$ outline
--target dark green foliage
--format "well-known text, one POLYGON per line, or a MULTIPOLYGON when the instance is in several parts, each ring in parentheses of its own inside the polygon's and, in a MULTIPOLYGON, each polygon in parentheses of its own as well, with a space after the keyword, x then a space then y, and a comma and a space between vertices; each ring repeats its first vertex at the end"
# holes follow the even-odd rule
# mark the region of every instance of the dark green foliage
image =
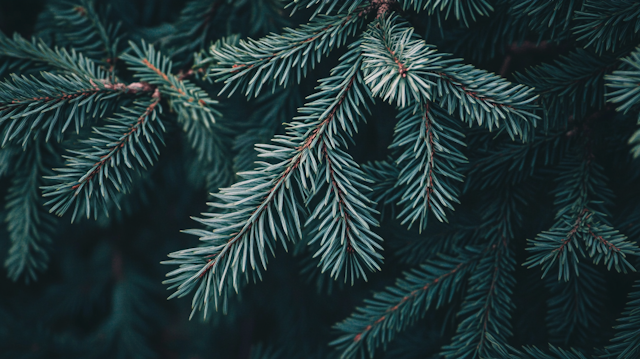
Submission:
MULTIPOLYGON (((43 149, 35 145, 14 156, 20 157, 13 162, 18 170, 14 172, 14 176, 8 189, 6 205, 6 215, 5 220, 11 243, 5 263, 10 278, 15 281, 22 276, 27 282, 35 280, 38 272, 44 271, 48 267, 49 257, 47 249, 54 226, 54 220, 46 211, 42 205, 42 201, 39 194, 39 188, 42 184, 42 176, 49 172, 44 166, 43 158, 51 149, 47 148, 43 149)), ((9 153, 11 147, 2 150, 2 153, 9 153)), ((5 164, 10 161, 4 158, 5 164)))
POLYGON ((585 47, 594 47, 598 53, 609 50, 614 51, 622 45, 625 45, 632 41, 640 30, 640 3, 630 0, 620 0, 598 1, 588 0, 584 2, 583 8, 575 13, 575 24, 572 31, 579 36, 576 40, 583 40, 586 42, 585 47))
POLYGON ((76 2, 64 0, 55 2, 47 9, 51 17, 46 19, 55 23, 48 26, 41 26, 40 36, 44 38, 48 35, 55 44, 61 47, 72 46, 76 51, 81 52, 84 56, 103 63, 110 68, 115 62, 119 47, 119 37, 120 23, 113 24, 107 21, 108 11, 98 12, 94 2, 87 0, 76 2), (56 28, 66 31, 51 31, 56 28))
POLYGON ((507 0, 512 4, 511 13, 521 21, 526 22, 534 34, 547 34, 549 40, 556 41, 564 40, 570 35, 570 31, 573 21, 574 12, 579 11, 583 0, 507 0))
POLYGON ((121 112, 106 120, 107 125, 92 129, 95 135, 84 141, 82 147, 70 151, 73 156, 66 156, 66 168, 56 168, 58 175, 46 177, 59 183, 43 187, 43 197, 52 197, 47 203, 56 214, 62 215, 73 207, 72 220, 78 216, 86 215, 88 219, 93 211, 95 218, 99 209, 108 212, 107 205, 108 201, 117 201, 117 192, 128 193, 136 170, 152 165, 157 158, 164 128, 157 114, 162 110, 159 104, 160 98, 157 92, 154 97, 146 101, 138 101, 130 107, 121 107, 121 112))
POLYGON ((250 39, 246 41, 242 40, 236 45, 224 44, 212 47, 211 54, 215 56, 210 65, 210 74, 216 77, 218 81, 224 81, 225 85, 221 92, 229 90, 229 94, 233 94, 238 89, 248 97, 257 97, 265 84, 271 84, 273 89, 276 85, 285 85, 291 82, 299 83, 306 74, 331 50, 344 44, 348 36, 353 34, 362 23, 361 10, 355 9, 353 14, 330 16, 319 16, 313 22, 298 29, 286 29, 284 35, 270 35, 261 41, 250 39))
POLYGON ((429 16, 435 13, 438 18, 442 17, 446 20, 450 15, 463 22, 467 27, 472 22, 476 21, 478 16, 489 16, 494 9, 490 1, 482 0, 402 0, 403 7, 406 8, 412 7, 415 11, 426 10, 429 16))
POLYGON ((41 0, 42 10, 28 9, 37 23, 32 35, 0 35, 0 181, 4 197, 0 238, 8 279, 0 283, 0 353, 14 357, 148 358, 519 358, 634 358, 639 355, 638 215, 640 76, 640 7, 637 1, 587 0, 189 0, 41 0), (171 298, 190 297, 190 301, 162 299, 163 283, 171 298))
POLYGON ((445 209, 453 210, 453 202, 458 203, 459 190, 456 182, 463 182, 463 177, 456 168, 468 161, 458 148, 465 145, 460 138, 464 136, 459 130, 459 125, 449 115, 436 105, 427 103, 424 107, 417 106, 404 108, 399 114, 400 119, 395 130, 393 142, 389 148, 398 148, 400 152, 396 161, 400 171, 397 183, 397 189, 400 193, 402 199, 397 203, 405 207, 399 215, 403 220, 402 224, 419 220, 420 229, 426 229, 428 213, 432 213, 440 221, 446 220, 445 209))
POLYGON ((571 116, 583 117, 589 108, 601 109, 604 104, 604 79, 605 73, 613 67, 617 61, 615 57, 609 56, 598 56, 582 49, 578 49, 565 57, 561 57, 554 65, 544 64, 528 70, 526 74, 519 75, 518 79, 522 82, 536 88, 536 92, 540 94, 544 107, 544 130, 566 126, 571 116))
POLYGON ((550 277, 544 285, 550 290, 550 296, 547 302, 548 311, 546 320, 550 335, 550 339, 557 345, 567 345, 574 337, 578 337, 579 343, 584 345, 594 341, 595 329, 600 319, 603 301, 602 294, 595 289, 605 286, 605 282, 601 273, 588 264, 581 262, 578 266, 580 276, 571 276, 568 283, 557 282, 556 278, 550 277))
POLYGON ((422 317, 430 307, 437 308, 450 302, 464 282, 463 278, 475 269, 478 260, 481 256, 477 248, 466 248, 456 258, 445 255, 441 255, 434 261, 423 265, 405 274, 405 278, 398 280, 394 286, 375 294, 373 298, 365 301, 366 307, 360 308, 348 319, 338 324, 336 328, 345 334, 331 343, 339 348, 343 357, 350 357, 359 352, 373 354, 376 347, 386 344, 393 339, 397 332, 401 331, 422 317))
POLYGON ((637 356, 639 352, 640 348, 638 341, 638 332, 640 329, 638 326, 638 305, 640 305, 640 295, 638 289, 638 283, 636 280, 632 291, 629 295, 629 300, 623 313, 623 317, 619 320, 619 324, 615 327, 617 331, 615 336, 611 340, 611 344, 605 348, 604 353, 600 356, 603 358, 624 358, 637 356))

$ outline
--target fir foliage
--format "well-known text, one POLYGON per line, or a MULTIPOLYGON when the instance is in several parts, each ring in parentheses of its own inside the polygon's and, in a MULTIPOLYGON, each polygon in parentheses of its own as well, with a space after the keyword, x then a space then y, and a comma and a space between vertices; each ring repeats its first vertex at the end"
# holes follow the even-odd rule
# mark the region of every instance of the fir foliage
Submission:
POLYGON ((32 35, 0 34, 0 177, 4 196, 0 242, 8 279, 0 287, 0 352, 16 357, 36 356, 135 358, 173 357, 308 358, 424 357, 435 358, 633 358, 640 355, 639 328, 640 285, 637 279, 640 228, 637 184, 640 147, 640 4, 631 0, 290 0, 193 0, 183 3, 168 1, 41 0, 44 6, 32 35), (190 297, 190 306, 183 300, 160 301, 162 284, 170 290, 169 298, 190 297), (202 210, 190 225, 182 221, 202 210))

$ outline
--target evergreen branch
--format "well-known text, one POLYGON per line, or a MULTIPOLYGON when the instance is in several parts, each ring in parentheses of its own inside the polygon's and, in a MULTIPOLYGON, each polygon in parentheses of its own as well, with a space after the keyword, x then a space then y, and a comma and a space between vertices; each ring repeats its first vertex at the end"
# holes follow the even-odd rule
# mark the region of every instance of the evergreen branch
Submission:
POLYGON ((134 93, 143 90, 133 87, 129 88, 123 84, 112 84, 98 80, 94 81, 90 78, 83 78, 74 74, 68 75, 59 75, 43 71, 41 79, 22 77, 12 74, 12 79, 4 82, 0 82, 0 128, 4 133, 2 145, 15 141, 21 141, 24 147, 29 139, 36 136, 40 131, 46 131, 46 141, 53 135, 59 140, 73 120, 77 132, 82 127, 87 117, 94 118, 105 113, 114 103, 108 100, 127 92, 134 93))
MULTIPOLYGON (((383 240, 369 228, 380 224, 372 215, 377 212, 372 208, 371 201, 362 193, 372 190, 365 184, 371 181, 366 178, 364 173, 347 153, 339 149, 340 144, 346 146, 346 142, 341 134, 334 129, 339 125, 351 137, 357 130, 357 120, 365 120, 360 106, 368 111, 366 100, 373 101, 363 81, 360 69, 362 59, 358 41, 350 46, 351 50, 341 57, 341 63, 332 70, 331 77, 320 81, 319 92, 309 97, 312 101, 298 111, 305 116, 296 118, 313 123, 322 119, 334 121, 333 128, 318 140, 317 160, 319 164, 310 177, 312 188, 307 203, 311 201, 315 194, 322 193, 319 188, 327 183, 327 189, 323 197, 313 211, 306 224, 310 224, 317 220, 313 228, 310 244, 320 242, 320 247, 313 257, 320 257, 322 272, 331 269, 331 276, 337 279, 343 272, 345 283, 350 277, 352 282, 361 276, 366 280, 365 268, 371 271, 380 270, 378 263, 384 258, 377 251, 383 249, 377 242, 383 240)), ((307 189, 305 178, 301 176, 302 186, 307 189)))
MULTIPOLYGON (((556 222, 551 229, 538 235, 535 240, 529 242, 534 246, 526 249, 534 252, 524 264, 530 268, 541 264, 544 278, 558 259, 558 279, 569 280, 571 268, 577 276, 578 270, 579 254, 585 258, 585 244, 589 243, 592 249, 596 249, 593 232, 589 229, 594 225, 600 228, 599 218, 608 214, 605 205, 611 203, 612 193, 606 186, 606 178, 603 174, 603 169, 594 161, 587 147, 582 149, 585 153, 576 152, 560 164, 560 173, 557 180, 561 183, 555 191, 556 199, 554 203, 558 208, 556 215, 556 222)), ((607 249, 607 257, 614 252, 619 253, 613 246, 607 249)), ((616 238, 616 242, 624 239, 616 238)))
POLYGON ((601 273, 582 261, 578 264, 580 276, 571 276, 567 283, 559 282, 549 276, 546 280, 545 285, 549 290, 551 295, 547 300, 547 312, 546 319, 551 341, 557 344, 566 346, 575 336, 582 344, 593 345, 593 330, 597 325, 604 299, 598 289, 605 286, 605 280, 601 273))
POLYGON ((177 112, 180 121, 185 121, 189 119, 202 122, 207 126, 214 124, 216 116, 220 116, 220 114, 214 107, 218 102, 209 98, 206 92, 194 84, 171 73, 172 64, 169 58, 156 51, 152 45, 146 45, 143 41, 141 50, 135 43, 129 42, 136 56, 129 54, 122 55, 121 59, 126 62, 131 70, 136 72, 134 76, 147 83, 158 86, 161 94, 169 97, 170 106, 173 111, 177 112))
MULTIPOLYGON (((173 259, 163 263, 181 266, 167 275, 173 278, 164 282, 177 289, 170 298, 184 296, 197 288, 192 304, 194 312, 203 308, 207 316, 209 302, 213 299, 216 309, 220 298, 226 301, 228 291, 231 286, 237 291, 239 287, 242 273, 249 279, 248 263, 251 267, 251 275, 260 277, 261 273, 257 258, 266 270, 266 245, 272 251, 278 239, 286 246, 286 239, 294 240, 302 235, 298 199, 300 195, 310 196, 316 192, 315 188, 309 189, 306 178, 310 178, 312 185, 319 182, 319 164, 326 163, 326 159, 321 157, 324 151, 332 151, 344 141, 337 132, 340 127, 349 134, 356 130, 356 121, 361 115, 358 106, 368 94, 365 89, 360 88, 361 77, 359 70, 360 53, 356 43, 350 51, 341 58, 341 63, 332 70, 332 76, 321 81, 320 91, 309 98, 315 99, 299 111, 302 115, 289 125, 285 135, 276 136, 273 141, 278 144, 256 145, 261 157, 270 159, 270 162, 258 162, 258 169, 240 174, 242 181, 222 190, 214 196, 220 201, 211 205, 224 211, 198 221, 213 228, 213 232, 202 230, 191 230, 187 232, 199 236, 206 246, 178 251, 168 255, 173 259)), ((340 263, 349 257, 345 255, 328 259, 336 262, 340 268, 345 268, 340 263)), ((355 251, 349 255, 362 255, 365 263, 370 264, 364 251, 355 251)), ((363 239, 363 244, 357 244, 370 248, 371 239, 363 239)))
POLYGON ((625 113, 634 108, 640 103, 640 48, 636 48, 630 55, 621 59, 623 63, 622 67, 611 74, 605 76, 605 85, 612 90, 607 93, 607 102, 618 104, 617 111, 625 113))
POLYGON ((186 3, 173 25, 174 30, 168 35, 159 39, 156 43, 159 44, 162 49, 171 54, 173 60, 178 62, 178 66, 189 63, 192 59, 193 54, 203 48, 208 38, 209 31, 214 22, 219 15, 220 9, 224 4, 224 0, 193 0, 186 3))
POLYGON ((8 146, 0 149, 0 178, 4 177, 10 174, 14 169, 14 165, 15 163, 14 159, 19 153, 18 149, 13 146, 8 146))
POLYGON ((576 51, 562 57, 553 64, 543 64, 527 70, 526 74, 515 74, 518 81, 535 88, 535 92, 540 95, 544 111, 544 129, 557 128, 565 128, 569 118, 579 119, 585 116, 589 108, 601 109, 604 105, 604 85, 605 74, 613 69, 617 61, 615 57, 605 56, 599 56, 578 48, 576 51))
POLYGON ((110 295, 110 308, 108 316, 91 336, 89 342, 92 352, 98 351, 110 357, 117 358, 133 357, 142 359, 151 358, 155 356, 148 339, 149 328, 157 311, 150 294, 150 287, 147 279, 134 272, 120 269, 122 278, 117 278, 110 295))
POLYGON ((271 82, 273 86, 286 84, 292 76, 297 84, 315 64, 320 62, 323 55, 328 54, 333 48, 343 45, 349 35, 353 35, 362 24, 365 11, 361 9, 357 9, 346 15, 320 16, 315 20, 297 29, 285 28, 283 35, 271 35, 259 40, 249 39, 245 41, 241 40, 237 45, 221 44, 211 47, 212 63, 216 66, 210 66, 210 75, 214 77, 219 81, 224 81, 225 85, 220 93, 230 90, 229 96, 239 89, 248 97, 257 96, 265 83, 271 82))
POLYGON ((617 46, 618 47, 632 41, 640 30, 640 4, 635 1, 629 0, 586 0, 579 11, 576 11, 574 18, 575 24, 572 29, 575 34, 579 36, 577 40, 586 40, 585 48, 593 46, 596 52, 601 53, 604 51, 615 51, 617 46))
POLYGON ((136 71, 134 76, 140 78, 143 82, 158 86, 160 93, 168 98, 170 109, 178 115, 178 121, 182 126, 193 149, 198 153, 198 157, 213 166, 213 175, 221 180, 229 177, 228 154, 230 145, 223 134, 230 133, 228 129, 215 118, 221 118, 221 114, 216 108, 218 101, 211 99, 206 92, 196 85, 171 73, 172 64, 169 58, 156 51, 152 45, 146 45, 143 41, 141 50, 135 43, 130 43, 135 55, 127 54, 121 56, 122 60, 126 62, 131 70, 136 71))
POLYGON ((618 319, 618 325, 614 327, 617 330, 609 345, 605 347, 604 353, 599 358, 615 358, 619 359, 636 357, 640 352, 640 317, 640 310, 637 309, 640 307, 640 281, 636 280, 633 286, 632 292, 629 295, 629 299, 622 314, 622 317, 618 319))
POLYGON ((574 275, 578 275, 579 253, 583 258, 588 253, 596 265, 602 259, 609 270, 613 267, 619 272, 635 271, 635 269, 626 258, 627 255, 636 255, 640 254, 637 246, 632 242, 626 240, 627 238, 611 227, 596 220, 597 215, 586 208, 576 216, 563 215, 549 231, 541 232, 534 241, 528 240, 532 246, 526 249, 533 252, 525 263, 529 268, 540 265, 543 271, 542 277, 546 276, 550 269, 558 262, 558 280, 562 279, 567 282, 570 278, 570 272, 573 268, 574 275))
POLYGON ((613 202, 614 193, 606 186, 607 178, 604 173, 604 168, 594 160, 587 143, 586 147, 578 150, 584 150, 584 153, 577 152, 569 153, 569 156, 561 162, 558 168, 560 172, 556 180, 560 183, 555 191, 555 198, 554 205, 558 206, 558 210, 556 214, 556 219, 566 215, 574 216, 583 214, 587 211, 593 212, 601 216, 610 215, 606 207, 613 202))
POLYGON ((43 187, 45 197, 52 197, 46 204, 52 206, 49 211, 61 216, 73 206, 72 222, 77 216, 85 215, 89 218, 92 211, 97 219, 98 207, 107 212, 107 202, 117 200, 117 192, 128 193, 129 187, 133 181, 133 175, 140 169, 153 164, 159 151, 156 141, 162 139, 163 126, 157 115, 160 110, 160 92, 156 89, 151 98, 135 102, 132 108, 123 107, 121 112, 116 113, 114 117, 106 120, 111 124, 94 128, 95 137, 81 142, 88 147, 77 150, 69 150, 74 156, 65 156, 68 167, 55 169, 59 175, 46 177, 57 183, 43 187))
POLYGON ((458 197, 460 192, 454 181, 463 182, 463 177, 456 168, 467 162, 467 158, 463 155, 457 147, 466 145, 460 139, 465 136, 460 132, 458 123, 437 105, 430 103, 422 105, 415 104, 400 111, 398 115, 400 119, 394 131, 394 140, 389 148, 397 148, 401 152, 396 162, 400 170, 398 177, 397 187, 401 195, 401 199, 397 204, 404 207, 398 216, 403 219, 402 224, 409 222, 409 227, 418 219, 420 231, 426 229, 428 213, 432 213, 439 221, 447 221, 445 209, 453 210, 453 203, 459 203, 458 197))
POLYGON ((85 56, 100 61, 104 61, 109 64, 110 70, 113 70, 118 52, 118 43, 120 39, 118 35, 120 24, 111 24, 99 15, 94 5, 94 1, 88 0, 79 0, 81 1, 68 2, 66 1, 61 4, 53 4, 50 11, 53 17, 55 24, 55 30, 52 29, 52 35, 57 39, 56 43, 60 46, 66 46, 68 45, 85 56))
POLYGON ((627 269, 634 272, 637 271, 626 258, 626 255, 640 255, 640 250, 635 242, 627 241, 627 237, 612 227, 601 223, 597 222, 592 224, 586 224, 588 236, 585 237, 586 247, 589 255, 593 260, 594 264, 598 264, 602 260, 604 265, 610 270, 612 266, 619 272, 627 273, 627 269))
POLYGON ((549 344, 549 354, 534 346, 524 347, 524 353, 506 344, 497 342, 491 335, 488 335, 488 339, 492 346, 493 352, 486 358, 495 359, 587 359, 592 358, 573 348, 566 350, 549 344))
POLYGON ((84 78, 96 80, 106 78, 106 72, 98 66, 90 59, 72 49, 70 52, 63 48, 58 48, 52 49, 40 40, 34 38, 30 41, 23 38, 18 34, 14 34, 12 40, 0 32, 0 56, 19 59, 32 62, 43 63, 54 69, 67 73, 74 74, 84 78))
POLYGON ((508 241, 504 239, 498 243, 494 243, 491 248, 474 269, 469 280, 469 287, 458 316, 465 317, 459 325, 451 344, 444 346, 441 353, 446 358, 467 358, 486 357, 491 351, 489 336, 500 343, 505 343, 507 337, 512 334, 510 319, 515 306, 511 300, 511 295, 515 286, 515 280, 513 274, 515 270, 515 260, 514 255, 508 247, 508 241))
POLYGON ((512 15, 527 23, 532 32, 539 34, 547 33, 550 40, 559 41, 563 40, 569 37, 574 13, 580 7, 580 2, 573 0, 523 0, 519 1, 514 1, 511 10, 512 15))
POLYGON ((303 10, 315 6, 315 10, 310 18, 311 20, 326 9, 325 14, 328 15, 336 8, 335 14, 340 14, 344 12, 350 13, 355 11, 365 0, 354 0, 346 2, 338 0, 292 0, 286 7, 292 7, 292 15, 298 10, 303 10), (340 8, 336 6, 340 4, 340 8))
POLYGON ((470 65, 460 65, 457 59, 445 58, 413 33, 413 28, 403 21, 399 21, 399 16, 393 15, 387 18, 381 17, 371 25, 365 34, 363 45, 365 82, 371 87, 373 95, 391 101, 395 99, 399 107, 405 107, 411 98, 417 102, 432 101, 444 108, 451 114, 458 108, 459 117, 470 125, 476 122, 491 129, 501 127, 514 139, 516 135, 525 140, 529 137, 532 128, 539 117, 532 112, 537 108, 533 101, 537 98, 531 94, 533 90, 522 85, 513 85, 500 77, 475 68, 470 65))
POLYGON ((443 49, 451 49, 453 53, 475 63, 482 63, 494 59, 498 56, 505 55, 500 73, 504 76, 508 68, 504 67, 505 63, 509 64, 513 54, 523 45, 530 32, 526 22, 521 21, 510 14, 510 7, 507 2, 501 1, 496 4, 495 9, 490 17, 481 18, 467 27, 460 27, 452 31, 444 32, 445 39, 442 43, 443 49))
POLYGON ((39 188, 42 174, 46 171, 43 164, 43 158, 40 147, 36 145, 29 148, 23 152, 17 160, 13 162, 15 170, 6 198, 6 208, 7 214, 5 218, 11 246, 4 264, 8 271, 9 278, 16 282, 21 276, 28 282, 37 280, 37 273, 46 270, 49 260, 49 256, 44 246, 51 241, 50 235, 54 224, 52 218, 43 208, 40 198, 39 188))
POLYGON ((427 77, 448 64, 458 61, 450 59, 441 60, 441 55, 436 52, 435 48, 425 44, 423 40, 414 35, 413 30, 407 23, 398 21, 398 15, 391 15, 388 19, 383 17, 378 18, 363 35, 362 49, 364 58, 363 65, 363 72, 365 76, 365 82, 371 89, 373 96, 378 96, 391 103, 395 100, 398 107, 404 108, 412 102, 420 103, 425 100, 431 100, 432 96, 431 87, 435 84, 427 77))
POLYGON ((378 263, 382 261, 382 255, 377 252, 383 249, 378 242, 383 240, 369 228, 380 224, 373 216, 375 210, 370 207, 370 200, 361 193, 372 190, 364 185, 365 175, 358 166, 348 154, 336 148, 332 149, 323 142, 322 147, 322 163, 319 167, 316 181, 320 183, 315 186, 319 193, 323 182, 327 183, 326 194, 317 206, 308 220, 307 225, 315 219, 317 224, 313 227, 311 244, 319 242, 320 247, 313 257, 320 257, 321 272, 331 269, 330 275, 336 279, 343 273, 345 283, 350 277, 352 286, 356 278, 362 277, 367 280, 365 268, 371 271, 380 270, 378 263))
MULTIPOLYGON (((485 189, 491 187, 498 187, 504 185, 514 185, 522 182, 542 167, 557 164, 567 151, 566 131, 544 134, 537 130, 531 142, 525 143, 515 143, 509 140, 501 141, 495 148, 486 148, 486 142, 482 141, 482 148, 478 148, 471 151, 474 155, 470 160, 467 177, 465 192, 471 188, 485 189), (503 173, 502 177, 494 175, 498 172, 503 173)), ((484 138, 488 139, 491 134, 487 134, 484 138)))
POLYGON ((450 14, 453 13, 456 19, 462 21, 466 27, 469 27, 469 18, 475 22, 476 20, 476 16, 490 16, 490 13, 494 11, 494 9, 490 2, 486 0, 402 0, 403 8, 406 10, 412 6, 417 13, 421 10, 426 10, 430 16, 435 13, 439 18, 444 12, 444 19, 448 19, 450 14))
MULTIPOLYGON (((617 111, 625 113, 637 109, 640 102, 640 93, 638 89, 640 85, 640 48, 636 48, 629 56, 621 59, 623 65, 611 74, 605 76, 605 86, 612 90, 606 94, 607 101, 618 105, 617 111)), ((636 159, 640 154, 640 128, 629 137, 628 143, 632 146, 631 152, 636 159)))
POLYGON ((392 340, 396 333, 404 330, 418 319, 423 317, 428 309, 432 306, 439 307, 450 302, 454 294, 459 291, 463 283, 463 278, 475 268, 480 256, 480 251, 474 247, 469 247, 456 257, 442 254, 436 258, 405 274, 404 279, 398 279, 393 287, 388 287, 385 291, 374 294, 373 299, 365 300, 366 307, 358 307, 354 313, 348 318, 333 326, 343 334, 329 344, 341 351, 341 358, 349 358, 363 356, 367 353, 372 357, 377 346, 385 345, 392 340))

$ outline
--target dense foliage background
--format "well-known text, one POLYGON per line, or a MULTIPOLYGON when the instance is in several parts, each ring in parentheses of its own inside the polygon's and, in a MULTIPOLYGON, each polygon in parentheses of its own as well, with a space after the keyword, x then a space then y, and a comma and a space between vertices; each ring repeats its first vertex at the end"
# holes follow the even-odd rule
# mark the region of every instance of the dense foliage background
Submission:
MULTIPOLYGON (((210 94, 222 116, 215 115, 223 136, 221 157, 202 158, 202 145, 180 121, 163 121, 166 131, 158 159, 132 186, 132 193, 121 198, 122 211, 108 204, 108 216, 98 212, 97 219, 45 216, 36 226, 50 241, 42 240, 48 264, 29 273, 14 274, 9 263, 0 279, 0 358, 324 358, 340 355, 330 343, 346 331, 333 326, 348 317, 374 292, 380 292, 432 255, 423 243, 437 237, 455 240, 462 235, 431 217, 426 230, 401 224, 393 195, 379 203, 383 225, 375 230, 384 240, 382 271, 368 274, 369 281, 358 280, 352 285, 335 282, 313 270, 312 253, 300 246, 287 251, 278 244, 261 281, 243 286, 239 296, 230 296, 226 315, 216 311, 203 321, 201 312, 191 313, 191 297, 167 301, 166 273, 173 269, 159 263, 170 253, 196 246, 196 237, 179 231, 200 226, 189 218, 208 211, 209 193, 234 183, 236 171, 251 169, 255 160, 254 143, 267 143, 273 135, 285 133, 283 123, 290 122, 305 100, 348 50, 346 45, 334 51, 310 71, 302 82, 270 95, 247 99, 241 94, 219 95, 222 84, 204 81, 198 71, 189 70, 214 41, 236 34, 256 39, 307 23, 315 8, 297 10, 292 16, 279 0, 220 0, 0 1, 0 30, 6 35, 39 36, 50 46, 74 47, 87 53, 103 51, 91 46, 98 37, 82 32, 89 3, 106 23, 119 24, 116 54, 128 48, 131 39, 144 51, 143 39, 173 60, 173 72, 179 78, 190 78, 210 94)), ((635 128, 635 114, 623 114, 604 102, 603 74, 611 74, 637 45, 637 26, 609 35, 619 43, 615 51, 606 44, 581 57, 579 51, 587 42, 554 17, 571 16, 581 5, 558 0, 556 11, 544 5, 544 1, 475 1, 495 5, 489 16, 459 18, 442 10, 417 12, 392 5, 426 41, 476 67, 540 89, 535 112, 542 118, 534 134, 552 139, 524 156, 500 163, 500 157, 516 153, 523 144, 480 127, 461 129, 469 139, 465 155, 475 164, 488 167, 487 173, 465 167, 465 175, 478 180, 463 191, 451 228, 469 228, 493 210, 492 203, 503 194, 500 189, 513 186, 517 199, 504 199, 504 203, 518 203, 518 224, 509 247, 515 252, 514 287, 509 299, 511 332, 507 343, 515 348, 533 345, 546 351, 548 343, 592 354, 610 342, 637 275, 620 273, 581 262, 580 267, 589 283, 573 281, 569 291, 557 286, 557 268, 542 281, 540 268, 529 269, 521 265, 531 258, 526 242, 554 225, 556 185, 575 143, 596 137, 589 144, 608 179, 595 208, 606 202, 608 218, 635 243, 639 234, 637 198, 638 163, 633 160, 627 143, 635 128), (556 70, 524 73, 538 65, 563 58, 565 66, 578 72, 556 70), (600 76, 584 80, 581 70, 600 76), (542 108, 562 115, 542 115, 542 108), (591 68, 591 57, 602 60, 591 68)), ((430 310, 383 349, 375 351, 376 357, 401 358, 437 357, 457 333, 463 297, 458 294, 437 310, 430 310)), ((36 177, 22 176, 29 166, 16 160, 19 146, 0 149, 0 193, 3 224, 0 230, 0 254, 9 258, 11 226, 20 223, 20 215, 11 212, 11 189, 64 164, 60 154, 66 153, 56 140, 36 152, 43 166, 35 170, 36 177)), ((390 149, 397 120, 395 102, 377 101, 347 150, 357 163, 387 160, 395 151, 390 149)), ((14 63, 3 57, 9 43, 0 41, 0 74, 38 72, 37 63, 14 63)), ((120 58, 114 66, 133 82, 133 73, 120 58)), ((162 108, 166 116, 181 116, 164 98, 162 108)), ((449 248, 439 242, 444 251, 454 249, 463 255, 463 245, 449 248)), ((388 168, 375 169, 371 172, 384 176, 388 168)), ((624 21, 639 23, 637 13, 624 21)), ((555 352, 554 357, 569 357, 573 354, 555 352)), ((79 135, 89 135, 88 125, 79 135)), ((367 19, 377 18, 374 10, 367 19)))

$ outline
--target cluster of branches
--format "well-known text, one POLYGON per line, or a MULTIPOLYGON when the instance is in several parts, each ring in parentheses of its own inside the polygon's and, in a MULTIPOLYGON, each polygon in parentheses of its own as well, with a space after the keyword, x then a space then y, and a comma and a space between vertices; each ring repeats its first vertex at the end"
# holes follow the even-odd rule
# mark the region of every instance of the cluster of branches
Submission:
MULTIPOLYGON (((542 33, 540 40, 562 43, 570 39, 584 46, 553 64, 544 64, 517 75, 518 85, 441 52, 416 35, 412 26, 398 14, 396 1, 357 1, 348 5, 333 1, 293 1, 293 10, 316 6, 309 24, 265 37, 215 45, 204 62, 210 66, 208 77, 224 84, 221 93, 243 92, 247 97, 258 96, 262 91, 301 82, 311 68, 334 48, 351 41, 344 55, 288 127, 285 134, 257 147, 262 160, 253 171, 242 173, 240 182, 222 190, 211 205, 218 211, 198 220, 209 228, 188 231, 200 237, 202 245, 170 254, 169 264, 180 266, 166 280, 178 298, 193 292, 193 309, 208 315, 210 303, 226 305, 230 287, 237 291, 247 282, 264 276, 267 248, 271 253, 279 240, 286 249, 288 240, 310 245, 320 271, 349 282, 381 267, 381 238, 372 231, 378 211, 389 204, 401 224, 427 232, 419 246, 422 264, 388 289, 373 296, 349 318, 335 326, 342 335, 331 343, 343 358, 371 354, 434 307, 448 306, 461 292, 464 298, 457 311, 457 332, 439 353, 446 358, 489 357, 504 349, 513 329, 512 324, 516 240, 523 241, 523 206, 536 199, 531 195, 541 189, 531 184, 542 178, 556 180, 555 224, 529 241, 527 268, 541 268, 543 279, 553 270, 558 278, 546 285, 551 289, 549 327, 562 325, 570 334, 554 334, 566 344, 574 336, 587 335, 600 307, 599 272, 582 263, 584 259, 624 273, 636 270, 630 257, 639 254, 637 244, 613 227, 610 218, 614 198, 599 160, 608 154, 600 151, 602 120, 613 115, 606 103, 618 104, 618 112, 633 112, 639 97, 634 89, 638 58, 620 50, 634 43, 638 18, 635 13, 619 10, 633 5, 590 0, 579 6, 574 2, 499 2, 477 1, 402 1, 403 11, 424 10, 439 21, 454 15, 463 27, 473 28, 473 22, 493 13, 508 14, 509 23, 486 34, 495 43, 523 40, 531 33, 542 33), (344 149, 375 97, 398 107, 390 160, 359 166, 344 149), (488 195, 478 209, 477 224, 457 226, 452 213, 464 194, 478 189, 488 195), (429 217, 453 227, 447 243, 431 237, 429 217), (508 33, 516 23, 525 24, 516 35, 508 33), (572 302, 572 310, 561 307, 572 302)), ((606 351, 614 357, 638 350, 630 334, 635 328, 622 326, 606 351)), ((552 348, 552 355, 571 355, 552 348)))
MULTIPOLYGON (((173 252, 164 263, 175 267, 165 282, 174 291, 170 298, 192 295, 192 316, 199 311, 209 318, 213 309, 228 310, 231 295, 266 275, 268 259, 278 247, 307 246, 303 252, 324 277, 352 284, 383 268, 385 243, 378 228, 385 210, 406 229, 417 227, 419 239, 412 248, 396 251, 400 260, 415 266, 393 285, 375 295, 334 328, 340 333, 331 343, 341 357, 370 356, 432 310, 441 308, 456 318, 455 333, 437 353, 446 358, 515 357, 583 358, 589 355, 622 358, 638 355, 638 289, 636 284, 610 344, 593 350, 588 340, 602 306, 602 268, 623 273, 635 272, 633 256, 640 254, 635 236, 634 207, 627 219, 614 218, 616 200, 607 171, 625 169, 640 152, 640 130, 628 136, 628 117, 639 112, 640 53, 637 49, 640 9, 636 1, 382 0, 295 0, 288 5, 293 12, 313 8, 308 23, 257 39, 229 36, 198 52, 210 39, 215 18, 242 6, 222 1, 191 1, 167 34, 146 37, 144 30, 127 35, 91 2, 69 7, 62 3, 51 7, 49 20, 66 30, 31 38, 0 36, 0 118, 2 170, 17 165, 5 203, 12 245, 6 263, 10 277, 32 279, 47 266, 47 246, 55 229, 50 212, 73 219, 111 213, 139 180, 141 172, 156 163, 166 135, 177 126, 196 155, 196 167, 218 192, 213 195, 210 212, 196 219, 203 227, 185 231, 200 238, 201 245, 173 252), (565 56, 514 75, 517 84, 441 51, 418 34, 408 17, 421 10, 443 34, 451 22, 458 26, 448 34, 466 32, 448 47, 492 44, 491 56, 471 56, 481 62, 505 49, 533 43, 576 47, 565 56), (580 349, 515 348, 507 344, 514 330, 515 252, 520 243, 527 243, 526 268, 539 271, 549 292, 547 320, 554 346, 583 343, 580 349), (359 165, 348 150, 378 99, 395 107, 398 116, 387 160, 359 165), (216 97, 225 94, 256 98, 254 112, 265 116, 247 122, 257 127, 237 136, 216 97), (296 87, 334 50, 343 54, 294 116, 296 87), (547 194, 553 194, 553 219, 534 209, 547 194), (498 22, 487 31, 477 31, 486 19, 498 22), (631 151, 620 151, 620 143, 631 143, 631 151), (609 157, 622 158, 614 164, 605 162, 609 157), (525 242, 532 227, 538 234, 525 242), (235 165, 228 160, 238 151, 235 165)), ((258 22, 248 35, 263 34, 275 24, 258 22)), ((277 10, 271 5, 237 13, 277 10)))

